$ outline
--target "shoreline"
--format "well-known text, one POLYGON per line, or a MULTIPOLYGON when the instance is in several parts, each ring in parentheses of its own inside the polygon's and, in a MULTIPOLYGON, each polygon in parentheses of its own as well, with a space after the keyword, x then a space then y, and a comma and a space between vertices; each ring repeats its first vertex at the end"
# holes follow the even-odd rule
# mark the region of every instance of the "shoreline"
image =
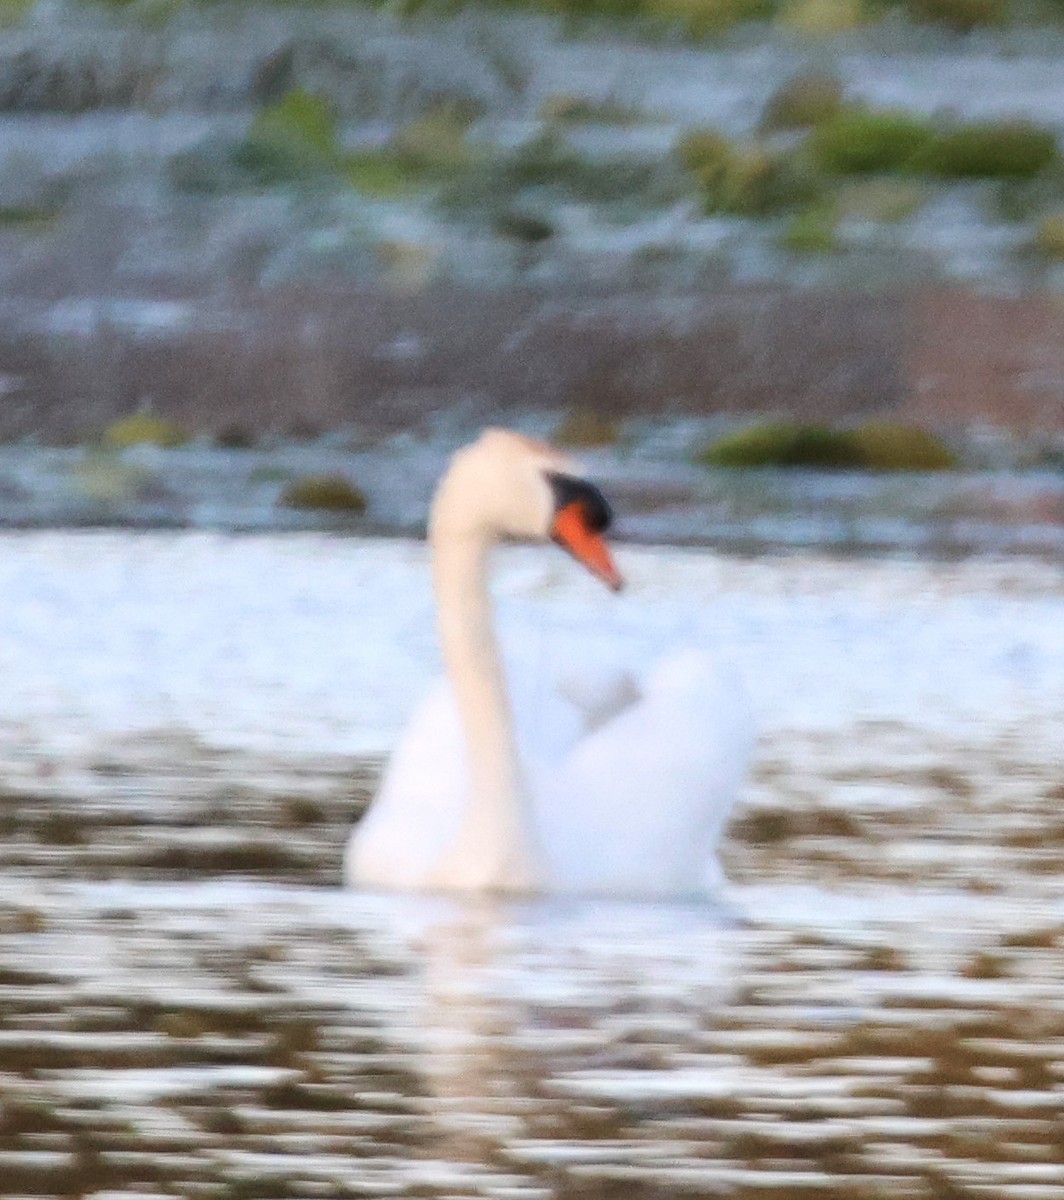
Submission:
MULTIPOLYGON (((617 512, 616 539, 629 545, 706 548, 738 557, 811 551, 846 557, 915 556, 941 562, 984 554, 1057 560, 1064 554, 1064 472, 1057 470, 957 470, 921 473, 834 472, 778 469, 748 471, 698 467, 680 452, 667 455, 651 446, 631 445, 577 452, 589 476, 603 487, 617 512)), ((281 444, 265 449, 221 450, 201 443, 171 450, 145 444, 127 449, 0 447, 0 531, 95 530, 214 532, 253 537, 265 534, 325 533, 344 538, 421 538, 432 489, 451 451, 470 436, 464 430, 420 441, 404 437, 357 449, 325 441, 310 445, 281 444), (289 507, 284 496, 295 484, 316 477, 350 481, 365 506, 361 512, 289 507)), ((526 422, 519 427, 536 437, 543 434, 542 423, 526 422)))

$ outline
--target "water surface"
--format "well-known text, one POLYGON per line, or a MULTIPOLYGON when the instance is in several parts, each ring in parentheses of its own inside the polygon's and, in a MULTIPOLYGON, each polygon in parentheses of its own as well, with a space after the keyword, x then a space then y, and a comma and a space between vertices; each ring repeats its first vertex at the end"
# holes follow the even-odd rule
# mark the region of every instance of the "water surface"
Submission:
POLYGON ((338 887, 341 844, 368 797, 407 704, 436 667, 422 546, 303 535, 237 538, 200 534, 3 534, 0 729, 0 1177, 5 1195, 233 1197, 450 1196, 994 1196, 1056 1200, 1064 1195, 1064 905, 1058 884, 1064 863, 1064 583, 1053 566, 1021 558, 930 564, 909 559, 841 562, 816 554, 753 561, 676 551, 622 550, 632 587, 622 606, 543 551, 507 552, 498 579, 506 636, 532 633, 545 656, 576 642, 646 658, 677 637, 716 644, 746 675, 763 728, 756 769, 723 849, 731 886, 720 904, 658 905, 564 901, 500 904, 354 894, 338 887))

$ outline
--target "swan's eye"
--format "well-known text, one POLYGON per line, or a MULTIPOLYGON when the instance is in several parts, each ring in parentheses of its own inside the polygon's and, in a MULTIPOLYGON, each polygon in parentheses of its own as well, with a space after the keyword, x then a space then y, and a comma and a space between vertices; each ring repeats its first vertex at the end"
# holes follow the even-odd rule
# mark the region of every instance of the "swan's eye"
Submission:
POLYGON ((555 472, 549 472, 546 477, 553 490, 555 502, 555 511, 559 512, 575 504, 579 506, 586 528, 595 533, 601 533, 607 530, 612 523, 613 517, 612 509, 602 492, 594 485, 583 479, 555 472))

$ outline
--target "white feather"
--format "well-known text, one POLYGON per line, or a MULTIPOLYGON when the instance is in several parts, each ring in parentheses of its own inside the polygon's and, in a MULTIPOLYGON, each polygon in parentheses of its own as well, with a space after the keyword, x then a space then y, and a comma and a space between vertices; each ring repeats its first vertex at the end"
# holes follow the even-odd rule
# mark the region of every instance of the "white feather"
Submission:
POLYGON ((497 432, 461 453, 437 495, 436 573, 442 632, 452 677, 439 680, 419 705, 393 753, 371 808, 352 834, 345 869, 354 886, 409 889, 438 887, 667 898, 692 897, 719 880, 716 848, 745 776, 753 746, 752 722, 742 685, 732 670, 704 648, 673 651, 641 676, 608 657, 561 653, 561 668, 551 671, 546 657, 510 657, 501 681, 479 543, 514 531, 548 536, 549 502, 536 488, 542 484, 543 449, 497 432))

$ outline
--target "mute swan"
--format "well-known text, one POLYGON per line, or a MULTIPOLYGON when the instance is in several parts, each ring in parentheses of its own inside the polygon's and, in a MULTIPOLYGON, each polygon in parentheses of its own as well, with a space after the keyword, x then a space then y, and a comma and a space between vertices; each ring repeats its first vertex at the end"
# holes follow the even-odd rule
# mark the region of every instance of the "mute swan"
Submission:
POLYGON ((455 454, 433 498, 429 528, 439 632, 446 674, 419 706, 389 761, 378 793, 348 842, 344 874, 349 885, 362 888, 677 897, 701 894, 718 879, 715 848, 746 770, 753 738, 737 680, 702 651, 687 650, 669 655, 639 684, 622 672, 600 671, 568 680, 562 692, 537 689, 531 707, 512 711, 494 632, 488 581, 489 551, 502 539, 554 540, 616 592, 623 583, 602 535, 612 520, 607 501, 563 452, 509 431, 492 429, 455 454))

